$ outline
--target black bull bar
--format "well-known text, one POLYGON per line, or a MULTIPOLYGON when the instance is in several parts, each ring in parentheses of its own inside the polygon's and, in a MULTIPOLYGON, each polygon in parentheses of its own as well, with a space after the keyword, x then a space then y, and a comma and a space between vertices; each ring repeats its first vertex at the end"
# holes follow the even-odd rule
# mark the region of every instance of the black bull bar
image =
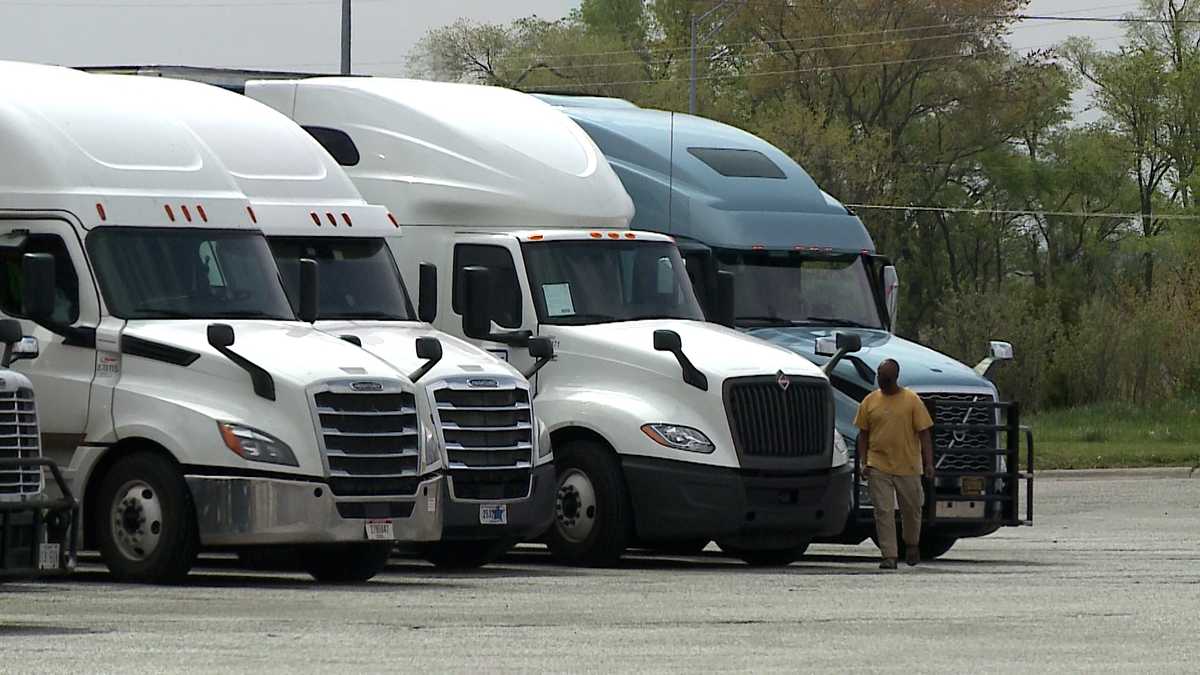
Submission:
MULTIPOLYGON (((923 523, 927 526, 943 523, 1018 526, 1033 524, 1034 444, 1032 430, 1020 424, 1020 406, 1017 402, 961 401, 922 397, 933 419, 938 419, 938 409, 989 410, 994 423, 935 423, 931 433, 935 440, 933 451, 935 468, 943 464, 960 465, 965 458, 988 458, 989 470, 936 470, 934 481, 925 481, 925 499, 923 523), (938 443, 936 439, 957 434, 984 434, 990 441, 985 448, 954 447, 938 443), (1004 470, 998 470, 998 457, 1004 457, 1004 470), (1022 459, 1022 440, 1025 452, 1022 459), (1022 482, 1025 486, 1022 500, 1022 482)), ((863 487, 859 484, 853 492, 854 513, 861 524, 873 522, 873 512, 863 507, 863 487)), ((861 474, 860 455, 856 452, 854 457, 856 476, 861 474)))

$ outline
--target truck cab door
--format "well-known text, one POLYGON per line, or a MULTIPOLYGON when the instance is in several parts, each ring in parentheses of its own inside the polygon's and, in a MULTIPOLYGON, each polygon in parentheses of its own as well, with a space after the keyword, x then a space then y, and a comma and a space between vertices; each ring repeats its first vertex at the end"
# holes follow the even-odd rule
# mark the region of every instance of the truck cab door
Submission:
MULTIPOLYGON (((491 270, 491 319, 495 333, 525 333, 531 336, 537 335, 537 322, 522 259, 518 241, 510 237, 481 235, 461 237, 455 240, 453 258, 450 320, 456 323, 451 328, 455 334, 463 334, 461 327, 463 308, 463 271, 466 267, 481 266, 491 270)), ((499 340, 471 340, 474 344, 507 361, 518 370, 527 371, 533 364, 526 347, 499 340)))
POLYGON ((17 362, 12 367, 31 379, 38 405, 44 455, 67 467, 75 448, 83 441, 88 425, 91 389, 96 367, 95 332, 100 318, 99 297, 76 228, 62 219, 0 221, 0 315, 20 320, 26 335, 38 339, 40 355, 35 359, 17 362), (22 256, 27 253, 50 254, 55 260, 55 304, 51 322, 40 326, 23 316, 21 299, 23 285, 22 256))

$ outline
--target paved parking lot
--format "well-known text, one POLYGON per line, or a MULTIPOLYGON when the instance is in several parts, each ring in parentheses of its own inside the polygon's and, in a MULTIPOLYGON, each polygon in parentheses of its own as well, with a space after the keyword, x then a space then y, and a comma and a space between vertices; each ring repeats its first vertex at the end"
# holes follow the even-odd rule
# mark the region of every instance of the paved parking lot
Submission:
POLYGON ((1197 671, 1200 649, 1200 479, 1041 480, 1038 484, 1037 525, 962 543, 943 560, 889 574, 876 570, 873 547, 819 546, 803 561, 781 570, 755 570, 715 555, 664 559, 634 558, 622 569, 582 570, 554 567, 536 550, 521 551, 493 568, 466 574, 441 574, 422 564, 397 561, 385 575, 361 587, 321 587, 298 575, 260 575, 236 571, 228 561, 209 559, 183 588, 111 584, 100 566, 87 563, 73 580, 50 583, 11 583, 0 586, 0 672, 324 671, 721 670, 1070 671, 1197 671))

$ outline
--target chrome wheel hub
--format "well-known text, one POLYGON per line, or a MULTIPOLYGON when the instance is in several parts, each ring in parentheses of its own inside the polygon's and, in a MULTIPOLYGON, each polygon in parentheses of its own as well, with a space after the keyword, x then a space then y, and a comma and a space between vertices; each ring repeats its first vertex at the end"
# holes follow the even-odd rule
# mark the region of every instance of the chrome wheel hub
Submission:
POLYGON ((163 523, 162 506, 156 491, 143 481, 133 479, 119 489, 112 506, 110 517, 113 539, 120 553, 129 560, 142 561, 150 557, 156 550, 162 534, 163 523))
POLYGON ((584 542, 590 534, 595 524, 596 512, 596 493, 592 483, 587 475, 577 469, 570 469, 561 477, 556 498, 556 527, 563 538, 574 543, 584 542))

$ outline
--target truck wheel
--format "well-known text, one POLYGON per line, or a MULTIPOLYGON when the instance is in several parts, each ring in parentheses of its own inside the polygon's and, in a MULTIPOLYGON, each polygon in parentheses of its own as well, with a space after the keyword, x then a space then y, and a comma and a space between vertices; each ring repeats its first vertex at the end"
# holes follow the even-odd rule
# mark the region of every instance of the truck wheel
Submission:
POLYGON ((105 475, 100 484, 94 524, 101 556, 114 578, 121 581, 166 583, 180 580, 188 574, 198 554, 199 542, 195 512, 191 494, 183 478, 171 461, 157 454, 143 452, 131 455, 117 461, 105 475))
POLYGON ((507 540, 484 540, 480 541, 442 541, 433 543, 425 547, 422 553, 422 557, 439 569, 456 570, 464 570, 475 569, 493 562, 502 556, 513 544, 507 540))
POLYGON ((557 454, 556 464, 558 479, 554 524, 549 533, 549 547, 553 557, 560 563, 585 566, 611 566, 618 562, 629 541, 632 528, 631 507, 620 466, 607 448, 595 442, 579 441, 569 444, 557 454))
POLYGON ((299 551, 300 567, 318 581, 328 583, 346 583, 365 582, 384 570, 388 562, 392 547, 391 543, 357 543, 355 544, 338 544, 301 547, 299 551))
POLYGON ((754 567, 781 567, 789 565, 802 557, 807 549, 808 543, 803 545, 778 549, 749 549, 733 546, 720 545, 723 551, 742 560, 747 564, 754 567))

